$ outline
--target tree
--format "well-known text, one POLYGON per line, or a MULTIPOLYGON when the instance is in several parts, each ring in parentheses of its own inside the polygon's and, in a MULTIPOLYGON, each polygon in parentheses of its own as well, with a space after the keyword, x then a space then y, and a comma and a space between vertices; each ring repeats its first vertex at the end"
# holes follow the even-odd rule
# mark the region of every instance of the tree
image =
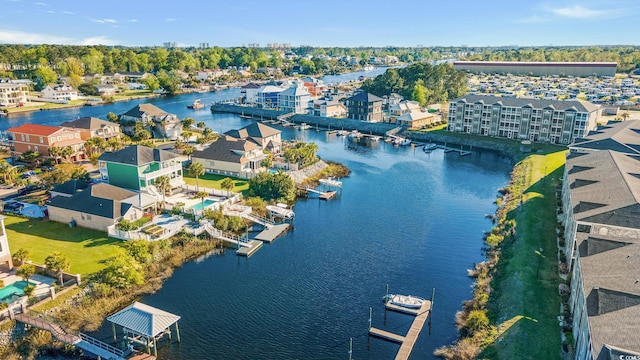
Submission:
POLYGON ((88 154, 91 155, 97 152, 102 152, 106 146, 106 141, 104 138, 96 136, 88 139, 85 142, 85 150, 87 150, 88 154))
POLYGON ((422 79, 418 79, 415 84, 413 90, 412 94, 412 98, 413 100, 418 102, 421 107, 425 106, 427 101, 427 90, 422 79))
POLYGON ((227 177, 221 181, 221 187, 222 189, 227 191, 227 196, 229 196, 229 192, 234 188, 234 182, 231 178, 227 177))
POLYGON ((164 207, 166 192, 171 189, 170 178, 164 175, 163 175, 156 178, 155 179, 155 183, 154 183, 157 189, 161 192, 163 199, 163 209, 164 207))
POLYGON ((48 85, 55 83, 58 79, 58 74, 54 70, 47 66, 46 67, 42 67, 36 70, 34 75, 36 76, 36 81, 39 85, 39 89, 42 89, 48 85))
POLYGON ((8 163, 4 160, 0 160, 0 174, 2 174, 2 177, 4 184, 12 185, 13 184, 15 180, 14 179, 17 172, 17 168, 14 166, 8 163))
POLYGON ((23 264, 17 268, 16 273, 19 276, 23 278, 28 283, 30 278, 36 273, 36 270, 34 265, 29 263, 25 263, 23 264))
POLYGON ((120 253, 106 261, 106 267, 101 271, 102 278, 102 282, 114 288, 123 289, 130 287, 132 285, 141 285, 144 281, 144 271, 141 265, 132 257, 126 253, 120 252, 120 253))
POLYGON ((625 111, 625 112, 621 114, 621 116, 624 122, 625 121, 630 117, 630 116, 629 112, 625 111))
MULTIPOLYGON (((206 192, 202 191, 198 191, 195 196, 201 200, 201 209, 205 210, 204 209, 204 199, 210 195, 206 192)), ((195 217, 195 212, 194 215, 195 217)))
POLYGON ((189 166, 188 170, 190 175, 195 177, 196 179, 196 186, 198 193, 199 191, 199 187, 198 180, 199 176, 204 175, 205 171, 203 164, 196 162, 192 162, 189 166))
POLYGON ((124 243, 124 247, 128 255, 135 259, 138 263, 143 264, 148 264, 152 258, 148 241, 144 240, 131 240, 124 243))
POLYGON ((12 254, 12 258, 14 262, 18 263, 23 264, 30 258, 30 252, 28 249, 24 248, 20 248, 12 254))
POLYGON ((119 116, 116 114, 112 112, 108 112, 107 116, 107 120, 111 122, 117 123, 119 120, 119 116))
POLYGON ((156 76, 152 75, 149 75, 140 80, 140 82, 146 86, 148 90, 152 91, 157 90, 160 88, 160 84, 156 76))
POLYGON ((198 122, 196 126, 197 128, 202 130, 203 129, 207 126, 206 125, 203 121, 199 121, 201 122, 198 122))
POLYGON ((38 163, 41 156, 41 154, 37 151, 25 151, 27 152, 23 152, 20 156, 20 160, 29 164, 29 167, 33 168, 34 167, 33 163, 38 163))
POLYGON ((266 172, 261 172, 256 177, 249 179, 249 195, 260 197, 267 201, 274 200, 287 203, 291 203, 295 199, 296 193, 295 183, 291 177, 282 171, 278 171, 277 173, 273 174, 266 172))
POLYGON ((194 125, 195 121, 193 118, 187 117, 188 118, 184 118, 181 122, 184 129, 188 129, 192 126, 194 125))
POLYGON ((55 185, 60 184, 73 179, 75 180, 86 181, 90 181, 90 176, 86 169, 80 165, 66 163, 62 164, 56 165, 53 171, 48 172, 44 172, 39 175, 41 182, 51 187, 55 185))
POLYGON ((83 84, 83 81, 81 76, 77 74, 71 74, 69 77, 69 85, 70 85, 74 88, 79 89, 79 86, 83 84))
POLYGON ((190 157, 193 152, 195 151, 195 147, 193 145, 189 145, 185 147, 183 151, 183 155, 190 157))
POLYGON ((59 285, 63 286, 64 282, 63 281, 63 272, 69 270, 70 266, 70 262, 66 256, 59 252, 56 251, 51 254, 45 258, 45 264, 47 268, 53 271, 58 275, 59 279, 59 285))

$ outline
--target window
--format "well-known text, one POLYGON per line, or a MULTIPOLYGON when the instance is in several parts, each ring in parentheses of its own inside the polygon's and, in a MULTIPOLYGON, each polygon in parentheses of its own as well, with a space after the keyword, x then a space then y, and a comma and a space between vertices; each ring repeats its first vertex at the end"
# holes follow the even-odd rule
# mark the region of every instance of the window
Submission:
POLYGON ((28 135, 26 135, 26 141, 30 141, 30 136, 28 135))
POLYGON ((25 141, 25 135, 23 134, 21 134, 21 140, 24 141, 25 141))
POLYGON ((51 137, 50 139, 49 137, 49 142, 51 143, 55 142, 55 137, 51 137))
POLYGON ((577 226, 577 230, 575 231, 582 233, 590 233, 591 229, 591 225, 582 224, 578 224, 577 226))
POLYGON ((34 150, 35 152, 39 152, 39 151, 37 146, 34 146, 34 150))
POLYGON ((78 139, 79 137, 79 133, 75 133, 75 138, 78 139))
POLYGON ((39 138, 39 142, 41 143, 45 142, 43 140, 43 138, 41 135, 39 138))
POLYGON ((58 136, 57 139, 59 141, 63 140, 62 139, 62 136, 58 136))

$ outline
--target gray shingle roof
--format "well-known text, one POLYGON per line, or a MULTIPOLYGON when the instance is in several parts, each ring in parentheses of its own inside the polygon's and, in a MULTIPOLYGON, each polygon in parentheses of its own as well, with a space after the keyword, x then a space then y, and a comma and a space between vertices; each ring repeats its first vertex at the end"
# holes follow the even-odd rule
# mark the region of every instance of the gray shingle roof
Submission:
POLYGON ((366 102, 370 103, 371 102, 378 102, 378 101, 382 102, 384 100, 383 99, 375 95, 368 93, 364 91, 358 91, 352 96, 347 99, 347 101, 351 101, 366 102))
POLYGON ((85 190, 77 193, 70 197, 58 196, 52 198, 49 207, 55 207, 79 212, 108 218, 115 219, 125 214, 132 205, 127 203, 121 203, 121 201, 136 195, 134 192, 104 183, 100 183, 92 186, 89 190, 85 190))
POLYGON ((611 122, 592 131, 583 138, 576 139, 570 146, 571 149, 602 150, 612 150, 633 155, 640 155, 640 120, 632 120, 634 121, 616 122, 611 122))
POLYGON ((633 228, 640 228, 640 179, 636 176, 640 171, 640 159, 634 157, 608 150, 584 154, 569 156, 567 160, 568 178, 569 183, 572 188, 571 193, 572 206, 574 210, 574 216, 576 220, 594 223, 633 228), (575 166, 582 171, 572 171, 575 166))
POLYGON ((247 139, 253 139, 256 143, 260 144, 263 142, 259 139, 263 139, 270 136, 277 135, 281 133, 281 131, 258 122, 255 122, 241 129, 237 130, 233 129, 226 132, 225 134, 234 138, 246 140, 247 139))
POLYGON ((84 117, 76 120, 64 122, 59 126, 65 127, 92 130, 100 129, 103 126, 120 126, 114 123, 97 118, 93 117, 84 117))
POLYGON ((213 142, 210 146, 202 150, 193 152, 191 156, 192 158, 197 158, 213 160, 236 163, 240 163, 243 157, 242 153, 258 148, 254 143, 244 140, 239 140, 229 137, 220 137, 217 141, 213 142))
POLYGON ((162 332, 178 321, 181 317, 165 311, 135 301, 133 304, 111 316, 107 317, 108 321, 132 330, 140 334, 150 337, 154 337, 162 332))
POLYGON ((70 180, 64 183, 53 186, 52 192, 56 192, 71 195, 88 188, 89 184, 87 182, 78 180, 70 180))
POLYGON ((99 158, 100 161, 104 161, 138 166, 148 164, 154 162, 159 162, 177 158, 181 156, 172 152, 158 149, 154 149, 140 145, 132 145, 115 152, 104 152, 99 158))
POLYGON ((469 94, 451 101, 454 102, 459 102, 474 103, 479 102, 485 104, 493 104, 498 103, 504 106, 515 107, 523 107, 528 105, 534 108, 544 108, 550 106, 555 110, 562 111, 573 108, 579 112, 590 112, 598 110, 598 106, 585 101, 573 100, 564 101, 523 98, 503 97, 484 95, 475 95, 469 94))
POLYGON ((144 113, 151 117, 155 117, 159 118, 170 114, 150 103, 144 103, 138 105, 124 113, 123 115, 130 116, 136 118, 141 118, 144 113))

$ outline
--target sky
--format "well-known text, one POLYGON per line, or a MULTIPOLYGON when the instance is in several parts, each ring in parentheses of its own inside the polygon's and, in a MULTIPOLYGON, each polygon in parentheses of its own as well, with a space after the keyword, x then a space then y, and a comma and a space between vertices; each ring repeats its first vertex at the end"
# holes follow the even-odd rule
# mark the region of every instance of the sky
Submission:
POLYGON ((154 0, 0 0, 0 43, 148 46, 161 46, 166 42, 174 42, 181 46, 196 46, 201 43, 225 47, 240 46, 256 43, 264 46, 268 43, 288 43, 294 46, 302 45, 347 47, 370 46, 495 46, 638 45, 640 41, 637 19, 640 14, 640 0, 626 0, 527 1, 519 0, 367 0, 326 0, 316 1, 296 0, 226 0, 154 0))

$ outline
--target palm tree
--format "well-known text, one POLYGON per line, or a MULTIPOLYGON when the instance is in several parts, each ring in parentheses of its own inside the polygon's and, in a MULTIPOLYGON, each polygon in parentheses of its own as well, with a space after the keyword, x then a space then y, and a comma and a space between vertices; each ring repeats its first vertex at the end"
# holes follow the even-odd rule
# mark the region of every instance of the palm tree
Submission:
POLYGON ((625 112, 621 114, 621 116, 624 122, 625 121, 630 117, 630 116, 629 112, 625 112))
POLYGON ((57 273, 59 277, 60 282, 59 283, 60 286, 63 286, 63 272, 69 270, 70 266, 69 260, 61 253, 56 251, 49 255, 45 260, 45 264, 47 268, 57 273))
POLYGON ((16 167, 10 164, 5 161, 1 161, 0 164, 0 174, 2 174, 3 181, 5 184, 12 185, 14 181, 14 177, 17 171, 16 167))
POLYGON ((226 178, 222 180, 221 185, 222 189, 227 191, 227 197, 229 196, 229 192, 234 188, 234 182, 231 178, 227 177, 226 178))
POLYGON ((163 200, 162 204, 163 204, 162 208, 164 208, 166 192, 171 188, 170 180, 168 176, 163 175, 156 178, 155 179, 155 185, 158 190, 162 193, 163 200))
POLYGON ((196 162, 192 162, 189 167, 188 170, 190 175, 195 177, 196 179, 196 184, 197 190, 199 193, 199 187, 198 180, 199 176, 203 175, 205 172, 204 166, 200 163, 196 162))
POLYGON ((28 284, 30 277, 34 275, 36 271, 34 265, 29 263, 25 263, 18 267, 16 273, 19 276, 23 277, 28 284))
POLYGON ((196 195, 197 198, 200 198, 201 202, 201 208, 203 212, 204 210, 204 199, 209 195, 208 193, 203 191, 198 191, 196 195))
POLYGON ((85 142, 85 150, 89 151, 88 152, 89 157, 90 156, 95 153, 102 152, 106 146, 107 142, 104 138, 98 137, 94 137, 87 139, 85 142))
POLYGON ((14 262, 19 263, 20 263, 20 265, 24 264, 30 257, 30 253, 28 249, 24 248, 20 248, 12 254, 12 258, 14 262))

